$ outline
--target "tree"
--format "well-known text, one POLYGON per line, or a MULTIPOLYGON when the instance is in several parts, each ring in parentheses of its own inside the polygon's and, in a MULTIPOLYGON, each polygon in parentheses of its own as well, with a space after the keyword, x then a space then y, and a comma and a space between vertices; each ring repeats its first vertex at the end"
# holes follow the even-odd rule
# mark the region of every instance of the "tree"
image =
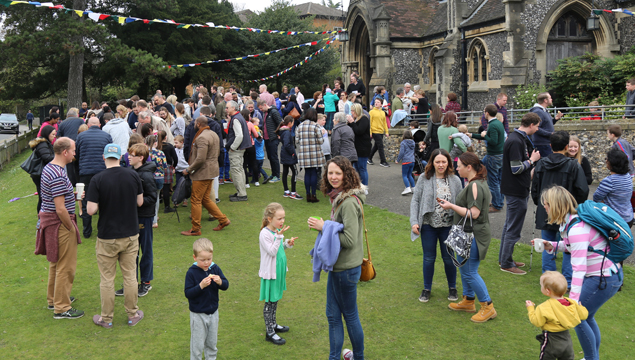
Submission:
MULTIPOLYGON (((326 75, 335 62, 339 61, 339 57, 333 49, 329 49, 313 57, 312 60, 278 77, 263 82, 270 88, 280 91, 283 84, 300 87, 305 94, 321 88, 322 84, 329 80, 326 75)), ((259 58, 244 60, 230 63, 231 74, 239 74, 242 79, 251 80, 273 75, 303 60, 325 45, 325 41, 315 46, 310 46, 292 49, 259 58)), ((249 19, 247 26, 262 29, 271 29, 287 31, 313 31, 312 18, 300 19, 291 4, 283 0, 275 0, 272 5, 259 14, 255 15, 249 19)), ((252 54, 287 47, 328 37, 328 35, 320 35, 306 34, 294 36, 286 36, 275 34, 263 34, 245 33, 241 35, 242 50, 242 54, 252 54)))
POLYGON ((344 6, 342 4, 338 2, 334 2, 333 0, 322 0, 322 5, 325 6, 336 9, 340 8, 340 6, 344 6))

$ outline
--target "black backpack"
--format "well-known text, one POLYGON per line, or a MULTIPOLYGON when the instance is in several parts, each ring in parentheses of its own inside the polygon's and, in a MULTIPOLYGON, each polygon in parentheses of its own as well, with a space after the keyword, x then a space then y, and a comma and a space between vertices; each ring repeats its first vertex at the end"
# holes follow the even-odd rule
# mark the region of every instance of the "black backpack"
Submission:
POLYGON ((187 175, 180 178, 177 183, 174 189, 172 197, 172 201, 177 215, 177 219, 180 223, 178 212, 178 205, 182 203, 185 200, 191 198, 192 188, 192 180, 187 175))

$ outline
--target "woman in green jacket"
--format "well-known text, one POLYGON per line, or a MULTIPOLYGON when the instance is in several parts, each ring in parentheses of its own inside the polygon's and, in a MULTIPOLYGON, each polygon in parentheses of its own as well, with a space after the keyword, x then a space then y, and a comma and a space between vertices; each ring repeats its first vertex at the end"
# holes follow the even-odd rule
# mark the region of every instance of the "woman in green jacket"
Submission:
MULTIPOLYGON (((348 333, 353 349, 354 359, 363 360, 364 344, 364 334, 359 318, 357 303, 357 284, 360 278, 363 255, 364 224, 362 207, 365 200, 364 190, 357 172, 348 159, 342 156, 336 156, 327 162, 327 169, 322 178, 321 191, 330 198, 332 206, 331 221, 343 224, 343 230, 339 234, 341 250, 332 270, 328 274, 326 312, 329 325, 330 355, 328 360, 339 360, 344 342, 344 333, 342 315, 346 322, 348 333)), ((323 220, 310 217, 307 222, 311 228, 321 231, 324 224, 323 220)))

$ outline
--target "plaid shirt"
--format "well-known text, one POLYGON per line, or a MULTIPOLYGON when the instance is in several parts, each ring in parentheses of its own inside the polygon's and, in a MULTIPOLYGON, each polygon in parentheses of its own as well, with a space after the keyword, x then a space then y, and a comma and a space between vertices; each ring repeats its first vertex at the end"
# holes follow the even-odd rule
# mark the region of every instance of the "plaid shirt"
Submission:
POLYGON ((459 103, 455 101, 449 101, 446 106, 443 112, 446 113, 449 111, 453 111, 456 113, 460 112, 461 111, 461 107, 459 103))
POLYGON ((295 137, 296 141, 296 152, 298 163, 301 168, 320 167, 325 165, 325 158, 323 154, 321 145, 323 144, 324 140, 321 131, 316 123, 309 120, 306 120, 296 127, 296 133, 295 137))
MULTIPOLYGON (((505 130, 506 133, 509 133, 509 126, 507 116, 507 109, 503 106, 504 107, 499 107, 498 103, 494 103, 499 113, 503 114, 503 123, 505 130)), ((483 114, 481 118, 481 125, 483 126, 484 130, 486 130, 488 126, 488 122, 485 116, 485 114, 483 114)))

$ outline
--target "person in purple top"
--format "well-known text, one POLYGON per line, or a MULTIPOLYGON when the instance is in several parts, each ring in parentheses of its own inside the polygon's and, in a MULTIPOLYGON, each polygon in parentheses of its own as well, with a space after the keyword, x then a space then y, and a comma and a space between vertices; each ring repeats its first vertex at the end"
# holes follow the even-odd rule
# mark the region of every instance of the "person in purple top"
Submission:
MULTIPOLYGON (((505 129, 505 133, 508 134, 509 132, 509 125, 507 117, 507 110, 505 106, 509 97, 503 93, 498 93, 496 101, 494 104, 497 108, 497 112, 503 115, 503 125, 505 129)), ((481 118, 481 123, 483 130, 487 130, 488 124, 488 118, 487 120, 484 113, 481 118)))

